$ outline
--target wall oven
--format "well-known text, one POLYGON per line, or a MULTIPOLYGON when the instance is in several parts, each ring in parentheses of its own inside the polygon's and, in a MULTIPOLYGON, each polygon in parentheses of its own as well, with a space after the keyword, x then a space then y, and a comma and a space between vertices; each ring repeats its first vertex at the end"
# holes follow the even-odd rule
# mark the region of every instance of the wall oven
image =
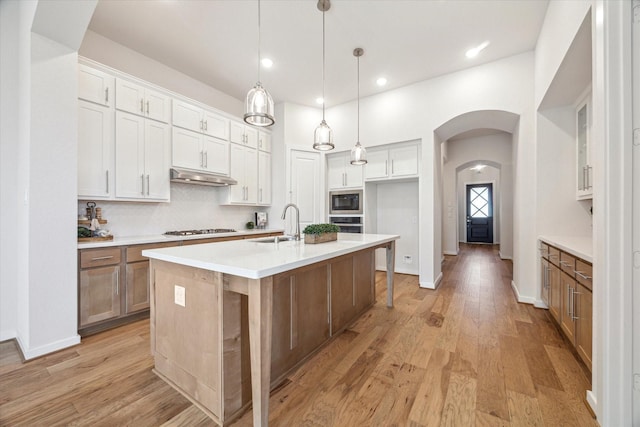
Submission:
POLYGON ((363 233, 362 216, 330 216, 329 219, 331 223, 339 226, 340 232, 349 233, 363 233))
POLYGON ((331 191, 329 194, 329 200, 330 206, 329 213, 330 215, 361 214, 363 213, 363 194, 362 190, 342 190, 340 191, 331 191))

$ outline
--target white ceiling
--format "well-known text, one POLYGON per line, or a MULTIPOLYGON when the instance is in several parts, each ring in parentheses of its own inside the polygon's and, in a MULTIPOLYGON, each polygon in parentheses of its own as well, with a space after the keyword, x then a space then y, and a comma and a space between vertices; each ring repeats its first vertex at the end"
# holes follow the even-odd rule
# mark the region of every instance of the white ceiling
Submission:
MULTIPOLYGON (((361 96, 363 97, 534 49, 549 0, 333 0, 326 14, 326 106, 332 106, 355 99, 357 95, 356 60, 352 53, 355 47, 364 47, 365 53, 360 60, 361 96), (490 45, 473 60, 465 58, 465 51, 487 40, 490 45), (376 86, 375 79, 384 75, 389 83, 383 88, 376 86)), ((257 80, 257 0, 99 0, 89 29, 241 100, 257 80)), ((316 0, 262 0, 262 54, 275 62, 271 69, 262 71, 262 82, 277 103, 284 101, 318 107, 314 100, 322 94, 322 13, 317 9, 316 0)))

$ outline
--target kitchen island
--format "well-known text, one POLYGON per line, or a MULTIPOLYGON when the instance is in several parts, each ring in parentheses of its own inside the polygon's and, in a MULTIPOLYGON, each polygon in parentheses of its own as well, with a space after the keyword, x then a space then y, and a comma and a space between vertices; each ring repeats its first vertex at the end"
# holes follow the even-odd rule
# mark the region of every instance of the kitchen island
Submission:
POLYGON ((151 261, 151 348, 155 363, 155 372, 221 425, 227 425, 252 403, 254 426, 268 426, 269 390, 351 323, 375 302, 375 249, 385 248, 387 263, 387 306, 392 308, 395 241, 400 236, 338 233, 338 241, 319 244, 305 244, 301 241, 266 242, 262 239, 236 241, 149 250, 143 252, 151 261))

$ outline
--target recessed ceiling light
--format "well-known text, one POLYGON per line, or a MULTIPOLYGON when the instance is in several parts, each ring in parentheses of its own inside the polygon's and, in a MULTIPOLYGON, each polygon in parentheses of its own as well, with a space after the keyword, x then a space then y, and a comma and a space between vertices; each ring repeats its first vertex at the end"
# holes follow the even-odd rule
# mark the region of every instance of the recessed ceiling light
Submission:
POLYGON ((379 86, 383 86, 386 85, 387 81, 388 80, 384 77, 381 77, 376 80, 376 84, 379 86))
POLYGON ((468 58, 472 58, 476 57, 479 53, 489 45, 489 41, 486 41, 481 44, 473 48, 469 49, 466 53, 466 57, 468 58))
POLYGON ((273 62, 271 59, 267 58, 263 58, 261 61, 263 67, 266 68, 270 68, 273 66, 273 62))
POLYGON ((317 99, 316 97, 316 103, 320 105, 324 104, 324 99, 322 97, 318 97, 317 99))

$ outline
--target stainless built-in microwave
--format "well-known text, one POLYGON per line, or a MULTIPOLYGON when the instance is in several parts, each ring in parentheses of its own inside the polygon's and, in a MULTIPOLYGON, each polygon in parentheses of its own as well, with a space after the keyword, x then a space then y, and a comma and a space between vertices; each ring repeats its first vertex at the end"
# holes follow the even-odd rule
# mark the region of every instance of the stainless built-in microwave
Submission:
POLYGON ((329 194, 330 210, 329 214, 337 214, 341 215, 348 214, 363 214, 363 194, 362 190, 342 190, 340 191, 331 191, 329 194))

